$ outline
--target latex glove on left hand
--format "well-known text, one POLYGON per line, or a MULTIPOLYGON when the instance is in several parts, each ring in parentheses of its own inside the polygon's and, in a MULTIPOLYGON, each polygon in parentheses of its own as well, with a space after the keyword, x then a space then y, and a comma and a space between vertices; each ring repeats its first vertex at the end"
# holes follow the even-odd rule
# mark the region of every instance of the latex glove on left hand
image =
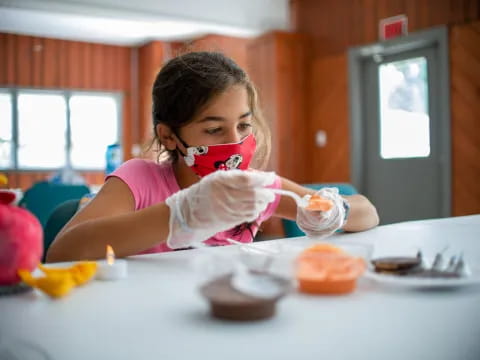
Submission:
MULTIPOLYGON (((343 226, 345 222, 345 216, 346 212, 344 204, 345 200, 340 196, 337 188, 323 188, 318 191, 315 194, 332 201, 333 207, 327 211, 315 211, 309 210, 303 207, 297 207, 297 224, 302 231, 309 237, 325 237, 330 235, 343 226)), ((305 195, 304 199, 310 200, 311 195, 305 195)))

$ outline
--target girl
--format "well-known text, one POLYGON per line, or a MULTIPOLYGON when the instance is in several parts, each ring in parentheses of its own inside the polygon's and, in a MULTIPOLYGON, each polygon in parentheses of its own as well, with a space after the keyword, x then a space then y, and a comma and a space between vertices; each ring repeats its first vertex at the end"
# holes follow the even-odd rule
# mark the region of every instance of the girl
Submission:
POLYGON ((314 191, 272 173, 254 170, 267 164, 270 150, 269 130, 258 108, 256 91, 244 71, 230 59, 219 53, 207 52, 192 52, 170 60, 158 74, 153 86, 153 124, 156 143, 160 152, 167 158, 157 162, 141 159, 132 159, 108 176, 102 189, 88 204, 72 218, 57 236, 47 254, 48 262, 101 258, 105 256, 105 246, 110 243, 119 257, 143 253, 161 252, 198 246, 200 242, 210 245, 226 245, 228 237, 243 242, 251 242, 261 223, 272 215, 297 221, 300 227, 309 236, 326 236, 341 228, 347 231, 361 231, 377 226, 378 218, 375 207, 361 194, 341 198, 335 188, 320 189, 320 195, 331 200, 335 205, 328 212, 310 211, 300 207, 289 197, 275 195, 271 188, 279 188, 292 191, 301 196, 313 195, 314 191))

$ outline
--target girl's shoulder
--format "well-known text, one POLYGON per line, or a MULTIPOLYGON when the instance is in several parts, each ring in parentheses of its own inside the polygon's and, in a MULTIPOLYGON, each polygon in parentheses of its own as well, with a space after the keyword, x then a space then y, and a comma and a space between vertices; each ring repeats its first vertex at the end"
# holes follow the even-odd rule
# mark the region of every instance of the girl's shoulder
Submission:
POLYGON ((130 170, 147 171, 157 171, 165 169, 171 168, 171 163, 167 161, 159 162, 159 163, 149 159, 137 158, 132 159, 128 160, 121 165, 118 169, 125 168, 130 170))
POLYGON ((117 177, 124 181, 130 189, 135 197, 137 209, 149 206, 157 202, 162 201, 173 193, 178 191, 178 185, 176 181, 171 162, 165 161, 158 163, 148 159, 135 158, 127 161, 107 177, 117 177))

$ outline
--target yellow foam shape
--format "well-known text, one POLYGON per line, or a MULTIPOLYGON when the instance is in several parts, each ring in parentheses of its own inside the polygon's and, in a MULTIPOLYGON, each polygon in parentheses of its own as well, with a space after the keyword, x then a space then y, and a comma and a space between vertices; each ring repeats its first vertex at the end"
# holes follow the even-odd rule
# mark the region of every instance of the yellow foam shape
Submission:
POLYGON ((7 176, 2 173, 0 173, 0 185, 6 185, 8 184, 8 180, 7 176))
POLYGON ((75 286, 82 285, 89 281, 95 274, 97 270, 97 264, 94 262, 80 262, 68 268, 47 268, 40 264, 38 267, 44 272, 45 276, 34 278, 28 270, 18 270, 18 274, 22 280, 27 284, 42 291, 52 297, 61 297, 67 295, 75 286))
POLYGON ((74 265, 69 268, 49 268, 39 264, 39 269, 43 271, 47 276, 50 274, 56 274, 69 273, 72 277, 75 285, 81 285, 89 281, 95 274, 97 270, 97 263, 92 261, 87 261, 83 262, 80 262, 74 265))

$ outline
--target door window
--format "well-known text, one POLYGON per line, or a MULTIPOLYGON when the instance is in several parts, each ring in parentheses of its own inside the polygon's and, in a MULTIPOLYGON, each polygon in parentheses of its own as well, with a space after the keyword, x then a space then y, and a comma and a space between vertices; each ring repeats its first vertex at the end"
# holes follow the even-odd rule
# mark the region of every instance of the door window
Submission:
POLYGON ((378 69, 380 94, 380 154, 383 159, 425 157, 430 156, 430 123, 428 105, 428 92, 427 61, 425 57, 417 57, 404 60, 381 64, 378 69))

